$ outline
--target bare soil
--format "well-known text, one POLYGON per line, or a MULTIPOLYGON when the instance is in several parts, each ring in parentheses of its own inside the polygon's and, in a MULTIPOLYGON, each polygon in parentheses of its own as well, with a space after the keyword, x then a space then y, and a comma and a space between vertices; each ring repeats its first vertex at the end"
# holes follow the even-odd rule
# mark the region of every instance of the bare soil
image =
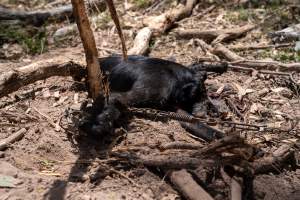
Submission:
MULTIPOLYGON (((67 108, 79 108, 80 104, 88 97, 83 85, 75 82, 69 77, 52 77, 48 79, 31 84, 8 96, 0 99, 0 140, 5 138, 22 127, 26 127, 27 131, 22 139, 12 144, 4 151, 0 151, 0 175, 13 176, 16 180, 14 188, 0 188, 0 200, 20 199, 24 200, 39 199, 102 199, 162 199, 166 200, 183 199, 163 174, 155 169, 126 165, 122 163, 114 163, 108 167, 100 161, 108 159, 107 150, 117 151, 133 148, 143 149, 142 154, 165 153, 156 148, 162 144, 174 141, 180 141, 207 144, 190 136, 175 120, 165 123, 135 118, 131 121, 126 137, 117 138, 115 145, 111 146, 111 139, 96 140, 87 136, 79 134, 75 122, 68 123, 68 119, 65 115, 67 108), (58 131, 57 125, 62 126, 58 131)), ((226 106, 225 97, 230 98, 240 109, 247 123, 262 124, 277 128, 287 129, 293 125, 300 116, 300 103, 299 94, 295 93, 286 83, 286 78, 268 75, 261 75, 253 76, 249 73, 229 71, 220 76, 210 75, 206 83, 209 93, 227 119, 240 121, 236 114, 226 106), (214 94, 223 86, 225 95, 214 98, 214 94), (239 100, 239 94, 245 92, 243 98, 239 100), (267 88, 265 94, 260 93, 267 88)), ((257 175, 254 179, 254 190, 256 199, 273 200, 273 199, 292 200, 300 199, 300 167, 294 171, 286 170, 276 174, 257 175)), ((168 59, 173 56, 178 63, 189 64, 199 58, 207 55, 191 40, 178 40, 170 33, 155 39, 151 47, 150 56, 168 59)), ((6 59, 0 61, 0 72, 3 73, 9 69, 39 60, 50 58, 57 55, 65 55, 66 59, 79 58, 84 60, 84 53, 78 35, 70 35, 67 39, 57 42, 50 41, 47 51, 40 55, 30 55, 25 52, 17 59, 10 60, 6 59)), ((196 8, 191 17, 178 23, 180 28, 228 28, 240 26, 249 23, 249 21, 233 21, 227 17, 226 11, 233 15, 237 13, 219 5, 210 13, 199 19, 195 16, 206 6, 202 5, 196 8)), ((267 152, 271 152, 284 143, 293 144, 298 153, 299 147, 299 131, 289 134, 281 132, 262 132, 256 133, 244 131, 248 142, 257 145, 267 152)), ((120 43, 113 25, 110 21, 105 28, 96 28, 94 32, 100 56, 104 56, 120 51, 120 43)), ((143 16, 140 10, 126 12, 118 0, 118 7, 127 28, 124 31, 128 47, 132 45, 134 36, 142 25, 140 20, 143 16)), ((230 42, 230 44, 250 44, 269 41, 261 26, 240 39, 230 42)), ((240 53, 241 56, 251 59, 264 58, 266 51, 255 50, 240 53)), ((218 199, 226 199, 229 192, 225 190, 214 197, 218 199)), ((50 35, 57 28, 67 24, 53 24, 48 29, 50 35)), ((173 4, 168 3, 163 7, 151 14, 161 13, 173 4)), ((185 155, 183 151, 178 150, 177 156, 185 155)), ((254 13, 262 11, 254 9, 254 13)), ((300 76, 296 74, 298 81, 300 76)), ((300 128, 299 123, 296 128, 300 128)))

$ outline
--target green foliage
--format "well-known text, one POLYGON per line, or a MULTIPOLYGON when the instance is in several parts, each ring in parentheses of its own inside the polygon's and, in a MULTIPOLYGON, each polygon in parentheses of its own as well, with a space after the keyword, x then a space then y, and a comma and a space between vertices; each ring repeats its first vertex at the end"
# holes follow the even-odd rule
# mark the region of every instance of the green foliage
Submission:
POLYGON ((293 48, 287 48, 289 49, 284 49, 278 50, 278 52, 276 54, 271 51, 273 50, 266 50, 261 53, 260 52, 260 57, 265 58, 270 58, 270 57, 275 60, 282 62, 299 62, 300 60, 300 52, 295 52, 293 48))
POLYGON ((226 15, 225 16, 229 21, 233 22, 237 22, 246 21, 251 18, 254 18, 255 17, 255 13, 250 9, 239 8, 233 11, 228 11, 226 15))
POLYGON ((101 13, 99 16, 98 18, 97 16, 96 24, 97 28, 103 29, 107 28, 109 22, 113 21, 112 20, 110 13, 106 11, 106 12, 101 13))
POLYGON ((151 0, 133 0, 133 3, 139 8, 145 8, 149 6, 150 6, 151 2, 151 0))
POLYGON ((25 27, 18 25, 4 25, 4 28, 0 29, 0 45, 6 42, 15 42, 21 45, 28 53, 33 54, 41 53, 45 50, 47 43, 47 39, 46 41, 47 36, 46 33, 45 28, 42 27, 38 29, 37 28, 29 27, 25 27))

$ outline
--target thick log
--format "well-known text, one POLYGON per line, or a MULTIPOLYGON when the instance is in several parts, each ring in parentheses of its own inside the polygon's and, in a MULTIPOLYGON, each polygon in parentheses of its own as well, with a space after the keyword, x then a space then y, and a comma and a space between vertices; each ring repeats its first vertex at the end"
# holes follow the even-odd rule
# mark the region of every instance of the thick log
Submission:
POLYGON ((76 63, 65 59, 65 57, 54 57, 56 58, 45 60, 41 60, 36 62, 16 69, 1 73, 0 76, 0 97, 4 96, 15 91, 24 86, 35 82, 41 80, 54 76, 67 76, 80 77, 84 77, 86 73, 82 63, 76 63))
MULTIPOLYGON (((0 6, 0 20, 19 20, 23 22, 37 26, 41 26, 42 25, 47 21, 60 21, 72 18, 73 16, 73 9, 72 4, 69 4, 55 8, 45 10, 31 11, 30 12, 18 10, 11 10, 4 7, 0 6)), ((91 10, 104 11, 106 8, 105 4, 103 0, 94 0, 90 2, 89 3, 91 10)))

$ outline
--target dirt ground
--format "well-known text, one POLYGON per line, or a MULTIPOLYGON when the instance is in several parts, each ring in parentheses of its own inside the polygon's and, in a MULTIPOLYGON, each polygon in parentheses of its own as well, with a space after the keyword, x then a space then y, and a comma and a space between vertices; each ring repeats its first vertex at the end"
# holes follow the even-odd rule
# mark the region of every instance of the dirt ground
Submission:
MULTIPOLYGON (((116 199, 153 199, 174 200, 183 198, 167 179, 165 173, 156 169, 119 163, 107 154, 107 150, 118 151, 134 148, 141 148, 144 155, 158 155, 162 153, 157 147, 170 142, 179 141, 206 145, 204 141, 196 139, 184 130, 176 120, 165 123, 135 118, 130 122, 128 132, 112 144, 110 140, 97 140, 78 133, 76 122, 66 117, 66 109, 71 108, 76 110, 87 97, 87 93, 82 84, 75 82, 69 77, 53 77, 23 87, 18 91, 0 99, 0 141, 24 126, 27 130, 24 137, 11 145, 5 150, 0 152, 0 175, 10 176, 14 178, 14 188, 0 188, 0 199, 18 200, 49 199, 53 200, 66 199, 97 199, 101 200, 116 199), (111 160, 109 167, 102 160, 111 160)), ((226 118, 235 121, 241 120, 226 104, 224 99, 228 98, 236 104, 244 116, 244 122, 288 130, 300 116, 300 97, 287 82, 285 77, 229 71, 221 75, 209 75, 206 85, 209 94, 226 118), (215 95, 223 88, 222 95, 215 95)), ((265 9, 255 8, 243 11, 225 6, 218 6, 205 16, 198 18, 198 14, 209 5, 198 4, 191 17, 178 22, 178 28, 220 29, 237 27, 249 23, 255 23, 272 12, 265 9)), ((50 37, 55 30, 68 24, 64 22, 47 26, 48 44, 47 49, 39 55, 32 55, 23 50, 17 57, 0 59, 0 72, 4 73, 9 69, 56 56, 63 56, 67 59, 84 59, 84 54, 80 39, 76 33, 67 36, 63 40, 55 41, 50 37)), ((289 168, 279 172, 255 176, 254 183, 255 198, 267 200, 300 200, 300 166, 293 171, 289 168)), ((149 56, 167 59, 175 58, 177 62, 187 65, 206 55, 193 39, 185 40, 178 39, 170 32, 151 41, 151 50, 149 56)), ((272 152, 283 144, 293 144, 293 148, 298 154, 299 148, 299 123, 292 132, 258 132, 243 131, 249 143, 254 144, 267 152, 272 152)), ((103 20, 100 24, 93 26, 97 45, 101 57, 114 53, 120 53, 120 43, 112 22, 103 20)), ((144 16, 141 8, 124 11, 123 1, 116 1, 123 23, 127 46, 131 47, 136 33, 142 26, 141 20, 144 16)), ((246 59, 263 59, 267 58, 280 59, 286 54, 292 58, 286 62, 296 62, 292 46, 282 49, 272 49, 237 52, 246 59)), ((228 46, 238 44, 245 45, 270 41, 265 32, 271 29, 267 26, 256 28, 245 36, 226 44, 228 46)), ((228 190, 223 186, 215 186, 215 190, 210 192, 215 199, 228 199, 228 190)), ((167 1, 166 5, 146 15, 155 15, 163 12, 168 8, 175 5, 173 1, 167 1)), ((271 28, 275 29, 281 28, 283 21, 278 20, 276 15, 271 28)), ((20 0, 22 7, 33 9, 41 5, 28 5, 20 0)), ((181 150, 173 150, 175 156, 181 156, 186 153, 181 150)), ((2 51, 14 51, 8 43, 8 50, 2 47, 2 51)), ((295 73, 295 79, 299 80, 300 75, 295 73)), ((15 4, 6 4, 14 8, 15 4)), ((225 133, 230 129, 224 128, 225 133)), ((278 8, 284 9, 284 5, 278 8)))

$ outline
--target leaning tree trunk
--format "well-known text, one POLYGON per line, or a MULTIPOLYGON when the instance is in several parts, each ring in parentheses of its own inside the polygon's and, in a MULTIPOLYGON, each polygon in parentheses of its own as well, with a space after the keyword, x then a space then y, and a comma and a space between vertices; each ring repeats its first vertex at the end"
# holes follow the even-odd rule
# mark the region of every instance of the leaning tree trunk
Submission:
POLYGON ((98 61, 98 52, 96 46, 94 37, 85 9, 84 1, 82 0, 71 0, 73 7, 73 11, 83 45, 85 53, 87 65, 88 77, 89 95, 95 100, 99 95, 103 96, 103 88, 104 86, 102 82, 103 78, 103 75, 101 71, 99 62, 98 61))

